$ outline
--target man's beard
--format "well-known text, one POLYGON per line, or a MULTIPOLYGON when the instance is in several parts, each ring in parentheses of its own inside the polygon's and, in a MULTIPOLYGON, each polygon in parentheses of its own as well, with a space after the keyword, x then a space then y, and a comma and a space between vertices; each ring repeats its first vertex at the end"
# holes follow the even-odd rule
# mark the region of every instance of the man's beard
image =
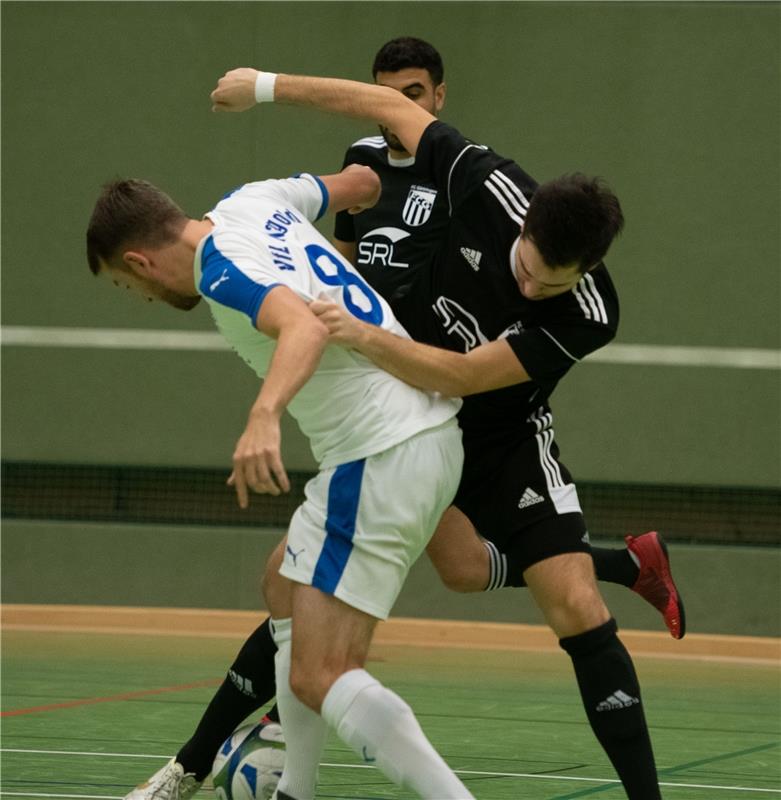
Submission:
POLYGON ((188 296, 177 293, 170 290, 165 289, 160 292, 160 299, 176 309, 184 311, 188 311, 194 308, 201 300, 201 295, 188 296))
POLYGON ((405 147, 397 136, 387 128, 379 126, 380 131, 384 139, 390 150, 393 150, 399 152, 407 152, 405 147))

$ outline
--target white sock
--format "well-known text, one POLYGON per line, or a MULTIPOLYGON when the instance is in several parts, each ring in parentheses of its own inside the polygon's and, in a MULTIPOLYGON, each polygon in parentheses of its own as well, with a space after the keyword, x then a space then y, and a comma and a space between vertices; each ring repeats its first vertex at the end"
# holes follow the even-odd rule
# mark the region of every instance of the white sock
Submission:
POLYGON ((289 685, 289 678, 291 658, 291 619, 273 620, 273 636, 278 648, 275 658, 276 700, 286 744, 285 766, 279 784, 279 789, 297 800, 314 800, 318 771, 327 733, 327 726, 323 718, 301 702, 292 692, 289 685))
POLYGON ((473 797, 432 746, 421 729, 410 707, 396 694, 384 687, 363 669, 355 669, 343 674, 331 687, 322 705, 322 715, 344 741, 367 763, 374 763, 391 780, 398 785, 414 791, 425 800, 462 800, 473 797))

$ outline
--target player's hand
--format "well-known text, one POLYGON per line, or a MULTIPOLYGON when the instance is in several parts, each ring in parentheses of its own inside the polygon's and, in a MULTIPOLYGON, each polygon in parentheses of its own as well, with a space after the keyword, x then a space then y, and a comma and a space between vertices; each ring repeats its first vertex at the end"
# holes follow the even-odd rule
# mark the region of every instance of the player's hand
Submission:
POLYGON ((363 332, 363 323, 340 306, 332 302, 327 298, 322 296, 310 303, 309 308, 329 330, 329 342, 348 347, 357 347, 363 332))
POLYGON ((233 457, 233 471, 227 483, 235 488, 239 505, 243 510, 249 506, 249 491, 270 494, 276 496, 290 490, 290 483, 281 458, 281 431, 278 417, 253 408, 246 427, 236 446, 233 457))
POLYGON ((227 72, 223 77, 218 80, 217 86, 210 95, 212 103, 212 111, 219 112, 241 112, 247 110, 256 104, 255 93, 255 86, 258 70, 251 68, 238 68, 227 72))

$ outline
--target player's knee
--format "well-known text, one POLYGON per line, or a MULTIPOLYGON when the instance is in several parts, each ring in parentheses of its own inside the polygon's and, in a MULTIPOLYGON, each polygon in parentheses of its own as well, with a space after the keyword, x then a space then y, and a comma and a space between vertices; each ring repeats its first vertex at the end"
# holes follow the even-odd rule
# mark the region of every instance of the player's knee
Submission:
POLYGON ((319 664, 312 664, 298 663, 294 661, 291 665, 289 678, 290 688, 294 695, 303 703, 319 714, 323 702, 330 688, 339 676, 338 671, 330 670, 319 664))
POLYGON ((486 587, 488 577, 482 563, 476 563, 462 559, 448 560, 432 560, 441 581, 446 588, 452 591, 463 593, 482 592, 486 587))
POLYGON ((444 586, 448 589, 452 591, 463 593, 481 592, 485 587, 486 582, 481 576, 477 577, 467 571, 462 572, 456 572, 440 573, 440 578, 444 586))
POLYGON ((611 616, 598 590, 587 585, 572 585, 563 587, 554 597, 550 598, 544 611, 550 626, 559 637, 576 635, 594 628, 605 623, 611 616))
POLYGON ((318 675, 304 666, 293 663, 290 670, 289 679, 290 688, 293 694, 303 703, 312 709, 318 712, 322 701, 318 684, 318 675))
POLYGON ((484 544, 466 517, 457 509, 452 507, 444 513, 438 529, 427 547, 427 553, 444 586, 450 590, 463 593, 480 592, 485 590, 489 582, 490 563, 484 544))

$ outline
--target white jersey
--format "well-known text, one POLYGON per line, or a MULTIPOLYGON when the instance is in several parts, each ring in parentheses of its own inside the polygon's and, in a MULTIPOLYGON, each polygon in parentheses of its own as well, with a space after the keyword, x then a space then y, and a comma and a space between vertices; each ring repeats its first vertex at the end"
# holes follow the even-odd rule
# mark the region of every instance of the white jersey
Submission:
MULTIPOLYGON (((198 246, 194 263, 196 286, 207 301, 220 333, 261 378, 265 376, 277 342, 256 330, 255 321, 267 291, 284 284, 306 302, 323 296, 347 309, 352 315, 402 336, 408 336, 386 303, 310 223, 326 211, 329 193, 320 180, 308 174, 294 178, 248 183, 227 196, 205 216, 216 225, 198 246)), ((315 457, 322 469, 377 454, 456 415, 461 401, 415 389, 377 367, 359 353, 334 345, 327 345, 315 372, 287 407, 310 442, 315 457)))

